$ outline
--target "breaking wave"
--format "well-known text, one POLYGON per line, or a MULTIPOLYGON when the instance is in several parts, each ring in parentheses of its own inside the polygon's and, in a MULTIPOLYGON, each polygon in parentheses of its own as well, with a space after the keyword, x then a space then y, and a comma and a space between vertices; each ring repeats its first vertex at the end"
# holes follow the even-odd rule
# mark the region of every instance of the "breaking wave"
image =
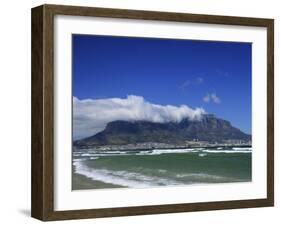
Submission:
POLYGON ((80 160, 81 161, 74 161, 73 165, 75 166, 75 173, 83 175, 93 180, 102 181, 102 182, 131 188, 139 188, 152 187, 164 185, 178 185, 182 184, 183 186, 183 183, 177 181, 159 177, 155 176, 148 176, 140 173, 124 171, 114 171, 103 169, 94 169, 89 167, 80 160))

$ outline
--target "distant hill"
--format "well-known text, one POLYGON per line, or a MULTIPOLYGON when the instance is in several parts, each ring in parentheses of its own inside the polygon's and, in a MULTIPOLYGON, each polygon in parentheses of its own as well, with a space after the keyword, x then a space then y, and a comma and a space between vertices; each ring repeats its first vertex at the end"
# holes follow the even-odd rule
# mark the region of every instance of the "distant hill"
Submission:
POLYGON ((118 145, 131 144, 149 142, 155 142, 171 144, 183 144, 187 140, 195 140, 213 142, 222 142, 226 140, 240 140, 247 141, 251 140, 251 135, 245 134, 237 128, 233 127, 230 122, 216 117, 211 114, 206 114, 202 116, 201 120, 196 120, 192 121, 186 118, 179 122, 158 123, 145 121, 115 121, 108 123, 104 130, 94 135, 74 142, 75 147, 76 146, 118 145))

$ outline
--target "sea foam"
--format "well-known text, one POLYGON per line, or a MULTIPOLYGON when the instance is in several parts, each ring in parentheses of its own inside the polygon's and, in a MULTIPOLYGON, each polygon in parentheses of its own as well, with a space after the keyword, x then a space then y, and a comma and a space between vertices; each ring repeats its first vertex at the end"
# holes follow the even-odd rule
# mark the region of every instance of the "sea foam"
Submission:
POLYGON ((83 175, 93 180, 101 181, 105 183, 113 184, 126 187, 133 188, 139 188, 154 187, 164 185, 180 185, 183 184, 177 181, 159 177, 154 176, 150 176, 134 172, 122 171, 114 171, 103 169, 94 169, 89 167, 82 161, 76 161, 72 164, 75 166, 75 173, 83 175))
MULTIPOLYGON (((192 153, 200 153, 198 154, 205 153, 227 153, 231 154, 240 153, 251 153, 253 148, 249 147, 240 147, 224 149, 221 147, 218 148, 214 149, 195 148, 175 149, 160 149, 146 150, 132 151, 128 150, 116 151, 90 151, 82 153, 78 153, 76 152, 72 155, 75 157, 85 157, 91 159, 95 159, 95 157, 117 156, 138 155, 154 155, 171 154, 192 153)), ((204 155, 200 155, 201 157, 204 155)))

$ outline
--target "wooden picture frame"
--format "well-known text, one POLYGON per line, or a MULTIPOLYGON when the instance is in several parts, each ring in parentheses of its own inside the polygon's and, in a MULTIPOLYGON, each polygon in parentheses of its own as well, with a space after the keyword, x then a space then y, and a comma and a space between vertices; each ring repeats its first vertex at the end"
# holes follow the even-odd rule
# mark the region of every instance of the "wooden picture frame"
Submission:
POLYGON ((274 23, 273 19, 250 18, 240 17, 220 16, 178 13, 159 12, 118 9, 83 7, 55 5, 43 5, 32 9, 32 123, 32 191, 31 211, 32 217, 45 221, 105 217, 169 213, 195 211, 229 209, 274 206, 274 23), (228 25, 251 26, 267 28, 267 161, 267 198, 261 199, 191 203, 183 203, 163 205, 143 206, 112 208, 86 209, 81 209, 65 211, 54 211, 54 142, 53 138, 54 128, 54 15, 63 15, 95 17, 119 18, 162 21, 166 21, 228 25))

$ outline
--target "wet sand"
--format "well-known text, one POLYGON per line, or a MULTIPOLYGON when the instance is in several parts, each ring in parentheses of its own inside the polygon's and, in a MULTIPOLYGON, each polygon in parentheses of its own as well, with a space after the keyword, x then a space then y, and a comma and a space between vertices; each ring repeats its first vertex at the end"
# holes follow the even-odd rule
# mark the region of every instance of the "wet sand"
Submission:
POLYGON ((96 189, 113 188, 122 188, 122 186, 116 185, 115 184, 105 183, 100 181, 94 180, 83 175, 72 172, 72 190, 76 190, 91 189, 96 189))

